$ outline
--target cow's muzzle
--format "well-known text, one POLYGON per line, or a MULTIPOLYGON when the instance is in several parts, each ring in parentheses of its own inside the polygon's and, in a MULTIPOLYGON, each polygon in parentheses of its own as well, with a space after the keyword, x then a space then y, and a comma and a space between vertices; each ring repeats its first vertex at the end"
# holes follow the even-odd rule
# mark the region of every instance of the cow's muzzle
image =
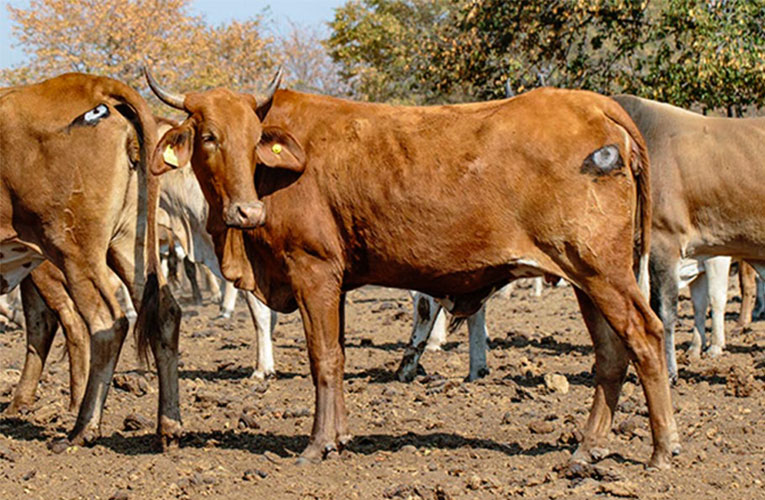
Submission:
POLYGON ((228 209, 224 215, 224 221, 227 226, 242 229, 252 229, 261 226, 265 223, 266 211, 263 203, 259 201, 254 202, 240 203, 234 203, 230 204, 228 209))

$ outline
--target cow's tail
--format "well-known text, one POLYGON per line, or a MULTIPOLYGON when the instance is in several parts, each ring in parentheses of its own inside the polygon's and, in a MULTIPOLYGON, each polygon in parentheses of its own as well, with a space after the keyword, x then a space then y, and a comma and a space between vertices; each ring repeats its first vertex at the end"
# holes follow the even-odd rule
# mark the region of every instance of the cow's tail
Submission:
MULTIPOLYGON (((170 291, 160 267, 157 222, 160 182, 159 177, 152 175, 149 167, 158 141, 157 125, 145 100, 135 91, 126 85, 110 80, 112 84, 110 97, 118 101, 123 108, 118 110, 131 121, 137 133, 139 145, 139 201, 138 205, 139 231, 142 244, 136 246, 145 253, 136 256, 136 264, 144 262, 142 295, 134 331, 139 359, 148 364, 150 347, 153 343, 162 341, 162 328, 169 328, 177 332, 180 322, 180 309, 170 291)), ((142 277, 137 274, 136 278, 140 282, 142 277)))
POLYGON ((629 139, 629 163, 636 186, 636 200, 634 230, 634 252, 633 267, 637 277, 639 286, 646 299, 650 298, 649 268, 650 236, 652 213, 652 206, 650 176, 650 161, 645 141, 637 126, 626 111, 615 101, 611 99, 612 107, 607 111, 607 116, 627 132, 629 139))

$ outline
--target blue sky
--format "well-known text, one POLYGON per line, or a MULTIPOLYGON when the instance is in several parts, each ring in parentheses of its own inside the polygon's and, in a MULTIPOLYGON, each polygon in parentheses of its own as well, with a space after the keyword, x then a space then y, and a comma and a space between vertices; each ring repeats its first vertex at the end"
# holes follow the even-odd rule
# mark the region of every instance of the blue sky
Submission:
MULTIPOLYGON (((347 0, 285 0, 269 1, 247 0, 192 0, 192 13, 204 16, 210 24, 219 24, 235 19, 245 19, 253 17, 268 7, 270 13, 269 17, 274 21, 276 29, 284 25, 287 19, 306 25, 322 26, 333 17, 335 8, 345 3, 347 0)), ((15 7, 23 7, 29 3, 25 0, 0 0, 0 68, 4 68, 24 62, 24 54, 19 48, 11 49, 11 44, 15 41, 11 34, 11 24, 6 7, 9 4, 15 7)))

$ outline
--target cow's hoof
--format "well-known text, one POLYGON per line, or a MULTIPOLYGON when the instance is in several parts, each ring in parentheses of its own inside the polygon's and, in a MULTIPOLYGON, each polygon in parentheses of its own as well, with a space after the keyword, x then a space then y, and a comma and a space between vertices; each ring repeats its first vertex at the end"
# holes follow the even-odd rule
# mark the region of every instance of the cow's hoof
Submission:
POLYGON ((692 360, 699 360, 701 356, 701 348, 700 344, 692 344, 689 348, 687 352, 688 358, 692 360))
POLYGON ((645 468, 649 471, 667 470, 671 468, 671 456, 664 452, 654 452, 649 462, 645 468))
POLYGON ((320 459, 310 459, 306 457, 301 456, 296 459, 295 464, 299 466, 303 466, 311 464, 315 464, 320 463, 320 459))
POLYGON ((343 434, 338 437, 337 442, 338 449, 341 451, 345 449, 352 440, 353 438, 354 437, 350 434, 343 434))
POLYGON ((570 463, 583 463, 590 464, 601 460, 608 456, 610 452, 607 448, 595 446, 586 446, 580 445, 570 459, 570 463))
POLYGON ((160 449, 163 451, 178 447, 183 433, 183 427, 180 420, 175 420, 165 416, 160 416, 157 433, 160 449))
POLYGON ((213 320, 226 320, 231 318, 233 311, 227 310, 221 310, 218 315, 213 318, 213 320))
POLYGON ((402 364, 396 372, 396 377, 398 381, 405 383, 410 383, 415 379, 417 369, 413 370, 409 365, 406 366, 402 364))
POLYGON ((274 369, 268 370, 255 370, 251 376, 251 378, 260 381, 271 380, 275 380, 277 377, 274 369))
POLYGON ((31 412, 32 405, 28 403, 23 402, 19 402, 13 401, 9 405, 3 412, 4 417, 18 417, 22 415, 27 414, 31 412))
POLYGON ((441 346, 439 345, 434 345, 436 344, 432 345, 426 345, 425 350, 429 352, 437 352, 442 350, 441 346))
POLYGON ((745 325, 737 325, 732 328, 728 334, 729 337, 735 337, 751 331, 751 329, 749 325, 743 326, 745 325))
POLYGON ((472 371, 464 380, 467 382, 472 382, 479 379, 483 378, 490 374, 490 370, 488 368, 484 367, 479 369, 476 373, 472 373, 472 371))
POLYGON ((709 347, 709 348, 706 352, 707 357, 714 359, 722 355, 723 351, 722 347, 718 345, 713 345, 709 347))
POLYGON ((70 448, 74 446, 69 440, 68 438, 55 438, 47 444, 48 449, 55 454, 60 454, 70 448))

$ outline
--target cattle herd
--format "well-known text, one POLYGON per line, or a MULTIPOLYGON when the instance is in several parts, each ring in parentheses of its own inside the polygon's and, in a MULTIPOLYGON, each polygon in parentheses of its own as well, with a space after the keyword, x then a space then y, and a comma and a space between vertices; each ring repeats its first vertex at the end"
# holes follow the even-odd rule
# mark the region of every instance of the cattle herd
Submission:
POLYGON ((633 96, 606 97, 592 92, 543 88, 501 101, 441 106, 409 107, 364 103, 280 89, 281 71, 260 95, 225 89, 179 93, 164 88, 145 70, 148 87, 164 104, 187 115, 182 123, 154 117, 141 94, 117 80, 82 74, 67 74, 31 85, 0 89, 0 295, 20 289, 28 344, 21 378, 5 411, 11 415, 30 407, 58 325, 64 330, 70 369, 70 408, 78 417, 68 437, 49 443, 56 453, 97 440, 108 389, 130 325, 117 293, 121 285, 137 311, 134 329, 140 352, 154 359, 159 385, 157 432, 163 445, 177 441, 182 433, 178 381, 180 309, 169 288, 159 250, 179 255, 190 275, 200 262, 225 283, 221 314, 229 315, 239 289, 244 293, 258 339, 256 377, 274 376, 271 340, 277 313, 301 312, 315 393, 314 424, 299 462, 317 461, 347 445, 351 438, 343 392, 346 293, 367 284, 414 290, 415 326, 397 373, 398 380, 412 381, 427 342, 443 341, 445 308, 456 322, 467 319, 470 333, 470 381, 488 374, 485 302, 514 279, 537 277, 571 284, 595 351, 593 403, 571 466, 592 463, 607 438, 630 361, 645 393, 653 445, 649 468, 666 469, 681 447, 669 389, 678 376, 674 336, 680 288, 689 284, 696 312, 690 357, 722 355, 725 344, 723 321, 730 259, 738 261, 744 297, 739 327, 748 326, 756 301, 755 273, 765 277, 765 190, 755 181, 765 175, 765 118, 734 119, 710 117, 633 96), (708 304, 712 306, 712 337, 708 345, 704 325, 708 304))

